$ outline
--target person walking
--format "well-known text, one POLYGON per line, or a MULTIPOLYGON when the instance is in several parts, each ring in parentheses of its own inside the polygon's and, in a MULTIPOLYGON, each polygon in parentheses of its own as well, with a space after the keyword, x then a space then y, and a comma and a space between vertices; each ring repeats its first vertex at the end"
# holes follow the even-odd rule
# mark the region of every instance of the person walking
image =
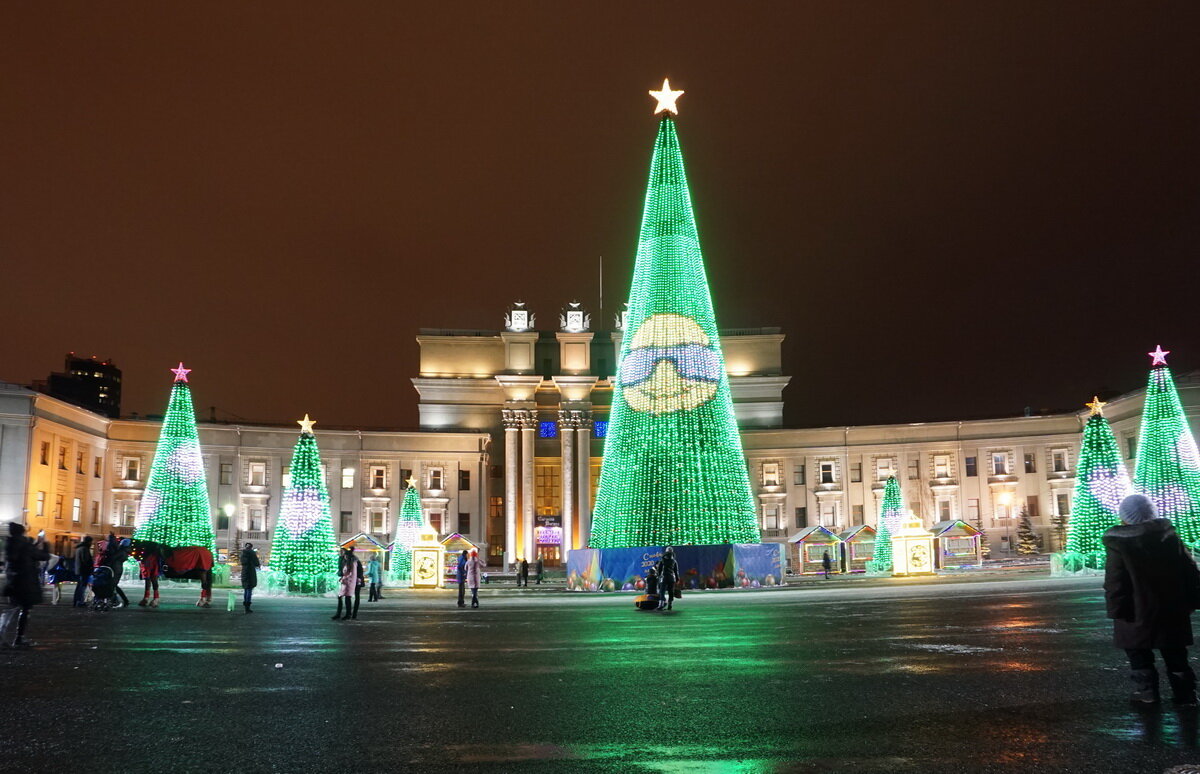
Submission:
POLYGON ((135 555, 139 563, 139 576, 144 582, 144 598, 139 602, 139 606, 157 608, 159 604, 159 579, 163 572, 163 560, 157 544, 138 544, 143 546, 135 555), (153 591, 153 597, 151 600, 151 591, 153 591))
POLYGON ((658 582, 660 593, 659 610, 672 610, 676 584, 678 580, 679 572, 678 564, 672 548, 667 546, 659 563, 658 582))
POLYGON ((353 609, 353 599, 358 587, 357 569, 359 565, 353 554, 353 546, 343 548, 340 559, 339 570, 338 609, 332 620, 348 620, 352 617, 353 609), (343 599, 345 604, 345 613, 343 618, 343 599))
POLYGON ((472 551, 466 565, 466 581, 471 591, 471 608, 479 608, 478 595, 478 589, 483 571, 483 562, 478 555, 478 551, 472 551))
POLYGON ((535 576, 537 585, 541 585, 544 578, 544 562, 540 556, 535 563, 535 576))
POLYGON ((825 579, 829 579, 832 563, 832 561, 829 553, 827 549, 823 552, 822 563, 823 571, 825 579))
POLYGON ((461 608, 465 606, 466 572, 466 567, 469 559, 467 550, 463 549, 458 557, 457 569, 458 597, 457 606, 461 608))
POLYGON ((1196 707, 1196 677, 1188 662, 1187 646, 1193 644, 1190 616, 1200 602, 1200 571, 1182 543, 1169 519, 1159 518, 1153 502, 1144 495, 1134 494, 1125 498, 1118 507, 1122 524, 1108 529, 1102 539, 1106 550, 1104 590, 1108 617, 1114 619, 1113 645, 1125 650, 1130 666, 1134 690, 1130 698, 1135 704, 1156 704, 1160 699, 1158 674, 1155 668, 1153 650, 1158 649, 1166 668, 1175 706, 1196 707))
POLYGON ((246 542, 240 554, 241 572, 241 582, 244 593, 243 607, 246 614, 251 613, 252 595, 257 585, 257 572, 261 565, 259 558, 251 542, 246 542))
POLYGON ((378 557, 378 552, 373 552, 367 566, 367 577, 369 584, 369 594, 368 601, 371 602, 381 599, 380 590, 382 582, 382 565, 378 557))
POLYGON ((88 587, 88 580, 93 570, 92 537, 88 535, 82 538, 76 548, 75 557, 75 571, 78 578, 74 595, 73 607, 86 607, 86 594, 88 587))
POLYGON ((527 559, 523 558, 519 562, 518 582, 518 586, 528 586, 529 572, 529 565, 527 559))
POLYGON ((123 575, 125 562, 129 554, 131 542, 128 538, 118 540, 114 534, 110 532, 108 539, 108 546, 105 563, 112 571, 114 592, 121 600, 119 607, 129 607, 128 597, 120 586, 120 581, 123 575))
POLYGON ((24 639, 31 607, 42 601, 42 586, 39 575, 39 563, 48 560, 50 555, 46 549, 44 537, 40 537, 36 542, 26 537, 26 527, 16 522, 9 522, 9 536, 5 553, 5 594, 10 605, 0 615, 0 646, 27 650, 31 645, 24 639), (15 635, 10 641, 5 634, 15 618, 15 635))

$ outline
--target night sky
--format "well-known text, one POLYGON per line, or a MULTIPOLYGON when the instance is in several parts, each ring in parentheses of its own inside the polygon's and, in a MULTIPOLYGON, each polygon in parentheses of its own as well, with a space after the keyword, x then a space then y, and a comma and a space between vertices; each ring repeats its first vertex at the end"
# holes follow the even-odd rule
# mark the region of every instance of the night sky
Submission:
POLYGON ((1200 250, 1200 3, 839 2, 824 3, 515 3, 231 4, 20 4, 8 6, 0 33, 0 261, 6 322, 0 340, 0 379, 24 384, 59 368, 68 349, 113 359, 125 372, 124 412, 163 412, 175 362, 187 363, 200 413, 281 422, 309 413, 324 425, 415 426, 418 327, 499 329, 507 303, 524 298, 546 326, 573 297, 598 307, 598 256, 604 255, 605 328, 628 289, 656 120, 647 93, 667 76, 681 89, 679 128, 720 327, 783 326, 788 426, 936 420, 1080 407, 1095 392, 1123 392, 1143 385, 1154 345, 1170 349, 1176 373, 1200 367, 1196 271, 1200 250))

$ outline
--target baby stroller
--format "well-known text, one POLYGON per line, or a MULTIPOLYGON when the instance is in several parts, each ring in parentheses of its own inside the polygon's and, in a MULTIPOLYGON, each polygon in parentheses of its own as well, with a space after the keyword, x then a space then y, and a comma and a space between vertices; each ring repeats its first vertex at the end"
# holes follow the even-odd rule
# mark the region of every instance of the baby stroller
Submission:
POLYGON ((90 578, 90 584, 93 592, 92 609, 98 612, 108 611, 113 605, 115 581, 112 569, 103 565, 96 568, 90 578))
POLYGON ((73 569, 72 562, 61 556, 52 556, 51 560, 52 564, 46 571, 46 580, 52 587, 52 604, 57 605, 61 598, 61 584, 73 584, 77 582, 78 578, 73 569))

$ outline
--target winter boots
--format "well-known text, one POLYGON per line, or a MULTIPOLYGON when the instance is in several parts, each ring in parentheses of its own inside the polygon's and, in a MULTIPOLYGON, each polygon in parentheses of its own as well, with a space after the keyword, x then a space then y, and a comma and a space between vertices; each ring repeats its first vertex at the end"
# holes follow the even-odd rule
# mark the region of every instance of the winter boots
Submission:
POLYGON ((1131 670, 1131 678, 1134 684, 1134 690, 1130 697, 1132 703, 1140 705, 1150 705, 1159 703, 1160 699, 1157 670, 1153 667, 1146 669, 1137 669, 1131 670))
POLYGON ((1173 696, 1173 704, 1178 707, 1197 707, 1196 684, 1196 675, 1189 667, 1186 672, 1169 672, 1168 677, 1173 696))

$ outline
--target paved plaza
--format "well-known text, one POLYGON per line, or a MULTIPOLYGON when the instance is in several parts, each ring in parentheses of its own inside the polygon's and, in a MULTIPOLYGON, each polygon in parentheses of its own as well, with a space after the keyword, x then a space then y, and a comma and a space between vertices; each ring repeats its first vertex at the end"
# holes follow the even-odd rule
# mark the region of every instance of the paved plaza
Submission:
POLYGON ((358 621, 333 622, 331 600, 261 598, 252 615, 226 611, 224 590, 211 610, 188 606, 195 594, 172 590, 159 610, 135 608, 100 614, 46 605, 36 609, 31 629, 37 650, 0 653, 4 682, 5 771, 81 770, 80 755, 92 772, 558 771, 737 772, 837 771, 858 772, 1067 771, 1157 772, 1200 759, 1195 717, 1169 709, 1138 712, 1127 706, 1123 656, 1109 646, 1098 580, 1030 579, 940 584, 828 582, 826 586, 773 591, 687 594, 672 614, 637 613, 628 596, 485 590, 478 610, 455 608, 450 592, 395 592, 381 603, 363 603, 358 621))

